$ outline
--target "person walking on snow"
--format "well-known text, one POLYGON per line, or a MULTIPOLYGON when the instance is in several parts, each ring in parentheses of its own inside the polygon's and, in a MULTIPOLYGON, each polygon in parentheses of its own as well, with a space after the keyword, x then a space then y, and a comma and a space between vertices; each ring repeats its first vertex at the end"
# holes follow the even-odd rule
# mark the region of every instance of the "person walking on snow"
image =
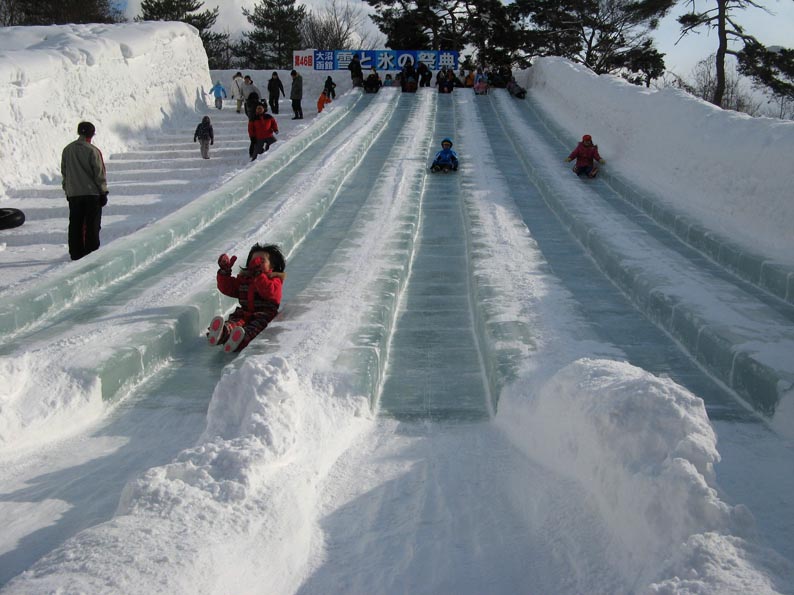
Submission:
POLYGON ((284 97, 286 97, 283 85, 279 77, 277 72, 273 72, 271 78, 268 82, 269 102, 270 109, 273 114, 279 114, 279 93, 284 97))
POLYGON ((256 106, 255 117, 248 122, 248 132, 250 141, 249 154, 251 161, 257 160, 258 155, 268 150, 270 146, 278 140, 273 136, 279 133, 278 126, 275 118, 266 112, 263 103, 256 106))
POLYGON ((302 76, 295 70, 291 71, 292 82, 290 98, 292 102, 292 106, 294 114, 293 120, 299 119, 303 119, 303 114, 301 105, 302 97, 303 81, 302 76))
POLYGON ((200 124, 198 125, 194 134, 194 142, 198 141, 200 144, 200 150, 202 158, 209 159, 209 146, 214 144, 214 134, 212 125, 209 116, 204 116, 200 124))
POLYGON ((348 65, 351 75, 351 79, 353 87, 359 87, 363 86, 363 73, 361 64, 358 55, 354 54, 351 61, 348 65))
POLYGON ((285 272, 286 263, 281 251, 277 245, 261 245, 257 243, 250 249, 245 266, 236 277, 232 276, 233 266, 238 257, 223 254, 218 258, 217 287, 222 294, 239 299, 239 305, 225 322, 223 316, 217 316, 211 321, 207 335, 210 345, 224 345, 224 352, 241 351, 260 333, 264 330, 277 314, 281 300, 283 283, 287 276, 285 272))
POLYGON ((232 92, 232 99, 236 99, 236 109, 237 113, 241 113, 245 96, 243 90, 244 80, 242 74, 238 71, 234 76, 232 80, 232 84, 231 88, 232 92))
POLYGON ((100 150, 91 143, 96 131, 92 122, 79 122, 77 130, 78 138, 63 149, 61 163, 62 184, 69 206, 68 246, 71 259, 77 260, 100 247, 99 233, 101 228, 101 218, 102 208, 107 205, 108 191, 104 161, 100 150))
POLYGON ((216 81, 215 85, 211 88, 209 93, 214 95, 215 99, 215 106, 218 110, 222 110, 222 105, 223 99, 227 97, 225 88, 221 85, 220 81, 216 81))
POLYGON ((576 159, 576 162, 573 168, 574 173, 578 176, 586 175, 591 178, 595 178, 598 172, 598 167, 595 163, 596 161, 601 164, 605 164, 605 161, 600 157, 597 145, 593 144, 591 135, 585 134, 575 148, 566 159, 566 163, 576 159))
POLYGON ((257 96, 257 102, 262 96, 262 94, 258 88, 253 82, 250 76, 246 75, 244 78, 243 87, 243 94, 245 102, 246 110, 246 114, 250 119, 254 116, 253 112, 248 112, 248 100, 250 95, 255 92, 257 96))

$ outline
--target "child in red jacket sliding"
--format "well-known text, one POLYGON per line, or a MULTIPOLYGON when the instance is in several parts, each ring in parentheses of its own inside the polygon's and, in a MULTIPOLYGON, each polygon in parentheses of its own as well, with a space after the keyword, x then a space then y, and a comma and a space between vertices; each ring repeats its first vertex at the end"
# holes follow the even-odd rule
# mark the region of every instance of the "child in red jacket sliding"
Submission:
POLYGON ((599 154, 597 145, 593 144, 591 135, 585 133, 582 140, 566 159, 567 163, 571 161, 575 158, 577 160, 572 170, 579 176, 586 175, 592 179, 598 174, 598 167, 595 162, 602 164, 606 163, 599 154))
POLYGON ((255 107, 255 113, 248 123, 248 132, 250 141, 249 151, 249 155, 252 161, 256 160, 258 156, 268 150, 271 144, 275 143, 277 140, 274 135, 279 134, 278 126, 275 118, 266 112, 264 105, 260 104, 255 107))
POLYGON ((222 254, 218 260, 217 286, 224 295, 237 298, 240 304, 225 322, 221 315, 212 319, 207 335, 210 345, 224 344, 224 352, 240 351, 254 338, 263 331, 277 314, 281 299, 283 282, 286 278, 284 257, 277 245, 261 245, 257 243, 250 250, 245 266, 236 277, 232 277, 232 268, 238 257, 222 254))

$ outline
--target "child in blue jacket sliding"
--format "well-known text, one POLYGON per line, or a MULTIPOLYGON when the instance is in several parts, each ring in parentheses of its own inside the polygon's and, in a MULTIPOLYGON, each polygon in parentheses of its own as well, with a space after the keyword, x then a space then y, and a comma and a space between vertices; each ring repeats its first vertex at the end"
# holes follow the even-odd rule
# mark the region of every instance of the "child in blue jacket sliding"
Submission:
POLYGON ((431 171, 435 172, 442 171, 457 171, 459 163, 457 153, 451 149, 453 144, 450 138, 444 138, 441 142, 442 150, 437 153, 431 166, 431 171))

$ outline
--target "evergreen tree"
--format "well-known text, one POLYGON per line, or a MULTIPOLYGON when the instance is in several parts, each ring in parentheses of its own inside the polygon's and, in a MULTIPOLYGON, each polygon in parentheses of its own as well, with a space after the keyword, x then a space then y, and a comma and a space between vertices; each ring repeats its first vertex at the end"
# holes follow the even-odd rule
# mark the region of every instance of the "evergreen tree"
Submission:
POLYGON ((211 10, 200 11, 204 4, 202 0, 143 0, 141 4, 141 15, 136 19, 142 21, 176 21, 188 23, 198 30, 208 58, 210 68, 215 68, 223 62, 223 57, 229 44, 229 34, 215 33, 211 31, 217 20, 219 12, 217 7, 211 10))
POLYGON ((468 43, 470 32, 467 28, 467 0, 366 0, 378 13, 370 18, 387 37, 387 47, 398 49, 409 49, 460 50, 468 43))
POLYGON ((664 71, 663 55, 658 52, 649 36, 649 31, 658 24, 654 17, 634 12, 630 0, 517 0, 515 10, 530 21, 531 26, 524 34, 528 51, 533 55, 559 55, 584 64, 598 74, 631 72, 642 73, 641 77, 626 77, 634 82, 650 83, 649 78, 659 77, 664 71))
MULTIPOLYGON (((733 55, 738 59, 740 72, 750 77, 758 84, 765 86, 774 94, 780 97, 791 96, 794 91, 794 51, 781 48, 775 51, 768 49, 749 33, 738 23, 734 13, 748 7, 764 8, 752 0, 709 0, 701 10, 697 10, 695 0, 683 0, 692 10, 678 18, 681 29, 682 36, 703 28, 716 29, 718 44, 715 59, 717 81, 711 101, 714 105, 722 106, 726 87, 726 69, 725 60, 727 55, 733 55), (732 44, 739 44, 739 50, 732 44)), ((658 19, 663 17, 677 4, 682 0, 638 0, 631 5, 631 10, 644 17, 658 19)))
POLYGON ((73 23, 106 23, 117 22, 122 19, 119 11, 113 6, 110 0, 0 0, 0 15, 4 25, 51 25, 73 23))
POLYGON ((300 49, 301 40, 300 23, 306 16, 306 7, 296 5, 296 0, 262 0, 259 4, 255 5, 253 11, 243 9, 243 13, 253 27, 252 31, 243 33, 244 38, 240 45, 240 53, 246 60, 249 67, 260 69, 287 69, 292 66, 292 51, 300 49))

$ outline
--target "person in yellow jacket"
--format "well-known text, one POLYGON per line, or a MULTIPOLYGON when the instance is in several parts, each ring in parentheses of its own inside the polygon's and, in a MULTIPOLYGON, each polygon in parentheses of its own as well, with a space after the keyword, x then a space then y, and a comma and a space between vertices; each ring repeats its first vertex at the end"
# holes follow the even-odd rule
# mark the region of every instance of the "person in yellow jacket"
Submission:
POLYGON ((80 122, 77 129, 78 138, 63 149, 61 163, 62 185, 69 203, 69 219, 68 238, 69 252, 72 260, 78 260, 89 253, 98 249, 100 245, 99 234, 101 226, 101 217, 102 209, 107 203, 108 190, 105 167, 101 151, 91 143, 96 131, 95 126, 90 122, 80 122))

